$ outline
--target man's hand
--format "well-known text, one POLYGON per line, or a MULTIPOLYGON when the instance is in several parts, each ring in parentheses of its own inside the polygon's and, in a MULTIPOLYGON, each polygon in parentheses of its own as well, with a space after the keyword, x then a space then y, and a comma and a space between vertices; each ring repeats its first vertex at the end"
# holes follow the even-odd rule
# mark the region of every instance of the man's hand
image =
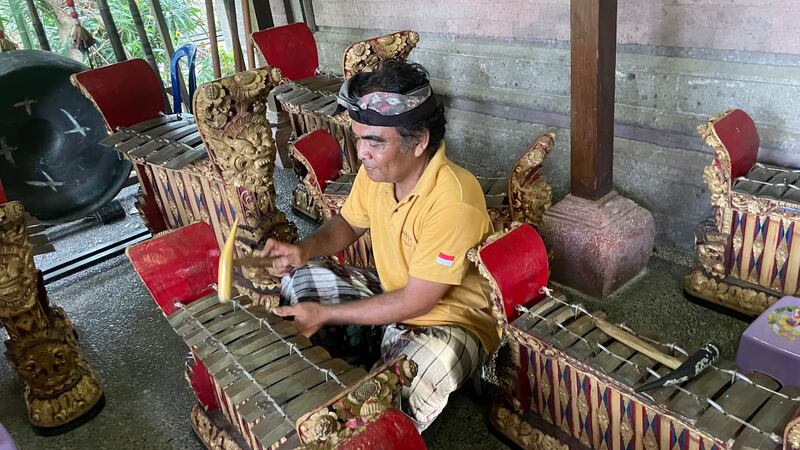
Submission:
POLYGON ((300 246, 289 244, 272 239, 268 239, 260 254, 263 257, 272 258, 271 264, 267 269, 272 276, 282 277, 289 274, 292 269, 303 266, 308 262, 309 257, 307 252, 300 246))
POLYGON ((326 306, 313 302, 301 302, 294 305, 276 307, 271 310, 273 313, 281 317, 285 317, 294 316, 294 324, 299 333, 307 337, 309 337, 316 333, 326 323, 326 306))

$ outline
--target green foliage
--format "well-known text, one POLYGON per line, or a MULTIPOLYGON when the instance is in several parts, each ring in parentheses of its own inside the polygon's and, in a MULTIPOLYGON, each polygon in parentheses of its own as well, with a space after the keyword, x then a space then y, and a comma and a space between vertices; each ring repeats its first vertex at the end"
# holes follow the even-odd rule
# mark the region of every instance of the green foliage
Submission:
MULTIPOLYGON (((206 82, 213 79, 212 65, 207 32, 205 10, 201 0, 155 0, 160 2, 175 48, 193 41, 199 46, 196 65, 198 83, 206 82)), ((102 21, 97 0, 74 0, 83 26, 92 33, 97 42, 90 50, 89 57, 95 68, 117 62, 102 21)), ((53 52, 72 57, 69 36, 74 22, 66 13, 65 7, 61 6, 56 10, 45 0, 34 0, 53 52)), ((31 42, 38 48, 38 44, 25 0, 0 0, 0 17, 8 37, 19 45, 23 41, 20 33, 26 31, 31 42), (13 9, 18 11, 28 30, 19 30, 12 14, 13 9)), ((128 6, 128 0, 108 0, 109 8, 113 17, 128 58, 146 58, 128 6)), ((164 82, 169 84, 169 58, 150 5, 150 0, 135 0, 140 12, 145 29, 164 82)), ((220 42, 220 57, 223 75, 233 73, 233 57, 220 42)), ((53 4, 61 4, 63 0, 52 0, 53 4)))

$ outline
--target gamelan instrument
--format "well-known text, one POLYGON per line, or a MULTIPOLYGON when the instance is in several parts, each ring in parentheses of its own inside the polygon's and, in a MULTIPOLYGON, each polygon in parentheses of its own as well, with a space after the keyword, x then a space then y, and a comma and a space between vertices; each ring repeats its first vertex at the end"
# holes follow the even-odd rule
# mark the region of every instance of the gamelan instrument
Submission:
MULTIPOLYGON (((269 236, 289 243, 296 238, 296 230, 276 207, 273 175, 276 148, 265 113, 269 90, 281 80, 280 71, 269 67, 255 69, 201 85, 194 96, 194 116, 187 114, 164 115, 160 84, 150 68, 143 60, 131 60, 78 74, 72 78, 103 114, 110 135, 103 141, 133 163, 142 189, 137 205, 151 232, 156 233, 201 221, 210 224, 220 247, 237 217, 239 225, 237 251, 243 257, 262 247, 269 236)), ((277 284, 262 267, 242 269, 237 285, 248 292, 255 301, 274 302, 277 284)))
POLYGON ((687 381, 642 393, 635 393, 636 386, 662 378, 687 357, 687 353, 674 345, 666 345, 639 335, 630 328, 608 324, 601 314, 554 296, 546 288, 547 256, 540 238, 530 226, 520 225, 494 235, 471 255, 489 283, 496 316, 504 325, 509 347, 496 361, 496 370, 505 398, 494 406, 491 419, 495 427, 524 448, 570 448, 581 446, 596 449, 778 449, 785 442, 800 438, 800 428, 791 429, 790 423, 800 410, 800 387, 784 385, 759 372, 743 373, 732 362, 721 360, 687 381))
POLYGON ((705 170, 705 179, 710 191, 713 214, 698 226, 696 236, 698 259, 697 266, 684 279, 685 291, 696 297, 753 316, 757 315, 784 295, 798 295, 800 291, 800 239, 796 239, 800 234, 800 170, 758 163, 759 137, 754 121, 742 110, 726 110, 697 128, 700 134, 714 151, 714 160, 705 170))
POLYGON ((70 76, 87 68, 78 62, 51 52, 26 50, 0 53, 0 114, 3 119, 0 123, 0 176, 9 200, 20 200, 30 214, 43 222, 63 222, 85 217, 114 198, 129 177, 131 165, 98 143, 105 135, 103 120, 88 100, 69 84, 70 76))
POLYGON ((204 443, 214 442, 224 448, 256 449, 277 448, 371 448, 422 449, 424 444, 409 418, 398 411, 394 400, 401 386, 408 386, 416 373, 416 365, 403 357, 387 362, 369 372, 336 358, 298 333, 292 323, 272 314, 262 305, 255 305, 245 296, 238 296, 227 302, 221 302, 213 288, 219 252, 213 232, 208 224, 199 222, 129 248, 128 257, 172 326, 190 348, 193 356, 187 365, 187 379, 199 400, 191 415, 192 426, 204 443), (171 275, 177 272, 188 275, 179 279, 171 275))

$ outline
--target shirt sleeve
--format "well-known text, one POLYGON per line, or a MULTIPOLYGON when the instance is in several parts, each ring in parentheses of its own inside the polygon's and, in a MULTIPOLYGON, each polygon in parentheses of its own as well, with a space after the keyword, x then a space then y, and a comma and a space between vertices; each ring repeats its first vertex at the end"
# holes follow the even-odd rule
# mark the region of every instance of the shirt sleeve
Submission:
POLYGON ((430 281, 453 285, 459 285, 470 263, 466 257, 467 252, 478 244, 488 231, 488 215, 469 203, 458 202, 437 210, 424 220, 419 240, 410 263, 409 274, 413 277, 430 281))
POLYGON ((369 212, 367 207, 368 201, 368 188, 367 184, 369 181, 363 166, 359 170, 353 183, 352 189, 345 202, 340 212, 344 219, 352 226, 360 228, 370 228, 370 223, 369 212))

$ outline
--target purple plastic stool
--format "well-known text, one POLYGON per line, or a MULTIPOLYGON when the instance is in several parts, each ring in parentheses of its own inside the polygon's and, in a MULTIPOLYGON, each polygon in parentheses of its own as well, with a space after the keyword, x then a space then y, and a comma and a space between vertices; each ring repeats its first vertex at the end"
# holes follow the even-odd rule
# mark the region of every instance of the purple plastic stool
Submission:
POLYGON ((774 378, 785 386, 800 386, 800 298, 788 296, 781 299, 767 309, 746 329, 741 338, 736 361, 744 373, 755 371, 761 372, 774 378))
POLYGON ((18 450, 13 440, 10 435, 1 423, 0 426, 0 450, 18 450))

